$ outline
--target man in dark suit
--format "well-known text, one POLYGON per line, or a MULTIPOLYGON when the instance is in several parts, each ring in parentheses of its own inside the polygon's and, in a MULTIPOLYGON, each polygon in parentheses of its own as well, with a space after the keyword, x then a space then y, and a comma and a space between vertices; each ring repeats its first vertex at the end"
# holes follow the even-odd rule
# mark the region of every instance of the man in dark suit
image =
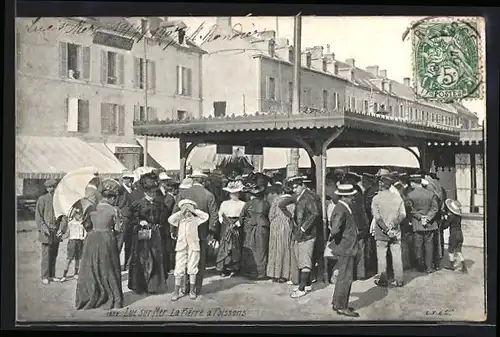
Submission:
MULTIPOLYGON (((217 204, 214 195, 204 187, 204 181, 207 177, 207 175, 201 172, 194 171, 190 178, 192 178, 193 183, 191 187, 186 189, 181 189, 177 198, 177 202, 174 208, 173 213, 177 212, 179 209, 178 202, 182 200, 187 199, 194 201, 197 205, 199 209, 209 214, 209 220, 198 227, 198 233, 200 241, 200 259, 198 268, 199 270, 196 280, 196 293, 199 294, 201 289, 206 266, 208 243, 213 236, 217 226, 218 216, 217 204)), ((189 292, 189 281, 186 277, 186 287, 185 291, 189 292)))
POLYGON ((354 202, 354 197, 357 192, 351 184, 340 184, 336 192, 341 198, 335 207, 330 222, 330 231, 329 246, 335 259, 337 260, 336 267, 338 271, 338 275, 332 300, 332 307, 339 315, 343 315, 351 317, 359 317, 359 314, 352 309, 348 307, 349 297, 354 276, 355 258, 358 253, 358 231, 350 205, 354 202))
MULTIPOLYGON (((134 177, 132 172, 125 171, 119 181, 120 185, 119 193, 117 199, 117 206, 121 213, 125 215, 128 214, 128 209, 131 204, 130 193, 132 192, 131 187, 132 182, 134 177)), ((129 222, 127 217, 123 217, 124 222, 123 225, 123 230, 117 233, 117 241, 119 252, 120 253, 124 245, 125 252, 123 270, 127 270, 128 262, 130 255, 131 241, 132 235, 129 227, 129 222)))
POLYGON ((433 272, 434 244, 434 233, 438 228, 436 217, 439 210, 438 199, 437 195, 433 192, 421 186, 422 178, 418 176, 410 176, 412 186, 412 190, 408 193, 408 198, 411 202, 412 206, 411 215, 412 213, 412 225, 415 236, 414 235, 417 264, 417 270, 429 273, 433 272))
POLYGON ((165 226, 164 237, 165 247, 165 255, 168 268, 165 270, 167 273, 173 270, 175 265, 175 242, 172 237, 170 230, 170 226, 168 223, 168 219, 173 212, 175 206, 176 198, 174 194, 175 190, 179 184, 173 178, 169 176, 164 172, 159 174, 160 187, 159 190, 160 197, 161 197, 163 201, 163 222, 165 226))
POLYGON ((319 225, 318 224, 321 220, 320 211, 315 194, 304 185, 304 177, 292 177, 289 181, 296 197, 295 202, 296 205, 294 213, 294 226, 292 229, 292 240, 296 242, 296 249, 295 253, 299 270, 299 287, 291 295, 292 298, 299 298, 307 294, 306 286, 311 286, 312 281, 311 272, 313 265, 314 252, 316 239, 319 225))
POLYGON ((50 281, 59 281, 59 279, 55 277, 55 269, 59 246, 60 239, 57 235, 60 224, 57 220, 54 214, 53 204, 54 192, 57 182, 52 179, 45 181, 45 187, 48 192, 37 199, 35 211, 35 219, 38 231, 38 238, 41 243, 42 248, 41 265, 41 278, 43 284, 49 284, 50 281))

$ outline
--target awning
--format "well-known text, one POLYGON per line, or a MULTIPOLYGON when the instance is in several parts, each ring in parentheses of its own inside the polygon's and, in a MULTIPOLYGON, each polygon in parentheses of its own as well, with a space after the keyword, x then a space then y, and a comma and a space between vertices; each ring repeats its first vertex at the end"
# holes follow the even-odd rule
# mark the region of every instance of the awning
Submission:
POLYGON ((94 166, 98 171, 100 175, 112 177, 116 176, 120 176, 125 168, 118 159, 99 150, 82 140, 72 137, 52 137, 30 136, 16 136, 16 173, 19 178, 30 179, 58 179, 63 177, 66 173, 79 168, 87 166, 94 166))
MULTIPOLYGON (((180 170, 180 153, 179 140, 166 138, 148 137, 148 153, 161 167, 167 171, 176 171, 180 170)), ((195 169, 215 169, 215 163, 216 145, 200 145, 193 149, 187 159, 187 166, 191 165, 195 169)), ((138 143, 142 146, 145 152, 145 142, 144 137, 138 137, 137 139, 138 143)))
MULTIPOLYGON (((405 149, 396 147, 388 147, 386 148, 332 148, 327 151, 327 167, 358 166, 389 166, 400 167, 419 168, 419 163, 417 159, 412 153, 405 149)), ((284 168, 288 162, 289 154, 289 149, 283 148, 264 148, 264 158, 263 169, 273 169, 284 168)), ((311 165, 309 157, 304 149, 300 149, 299 167, 308 169, 311 165)), ((418 149, 412 148, 418 155, 418 149)))

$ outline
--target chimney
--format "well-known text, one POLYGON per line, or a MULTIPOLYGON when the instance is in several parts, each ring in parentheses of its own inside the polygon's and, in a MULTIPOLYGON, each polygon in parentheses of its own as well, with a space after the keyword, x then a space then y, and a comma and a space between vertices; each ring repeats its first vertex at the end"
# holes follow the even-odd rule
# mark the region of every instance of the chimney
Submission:
POLYGON ((366 71, 370 72, 373 76, 378 77, 379 75, 379 66, 377 65, 372 65, 374 66, 370 66, 366 67, 366 71))
POLYGON ((160 28, 164 26, 166 22, 166 18, 164 17, 152 17, 149 19, 150 25, 150 31, 153 32, 157 31, 160 28))
POLYGON ((308 51, 301 53, 301 65, 306 67, 310 67, 311 66, 312 56, 310 52, 308 51))
POLYGON ((411 79, 409 77, 405 77, 404 79, 403 77, 403 82, 405 86, 410 87, 411 87, 411 79))
POLYGON ((276 39, 276 32, 273 30, 267 30, 265 31, 260 33, 260 38, 267 40, 272 39, 276 39))
POLYGON ((217 24, 218 28, 225 29, 232 29, 232 22, 231 17, 217 17, 216 22, 216 26, 217 24))
POLYGON ((293 47, 289 45, 289 40, 285 38, 279 38, 276 42, 275 51, 279 58, 284 59, 282 60, 293 62, 293 59, 290 59, 290 50, 293 50, 293 47))
POLYGON ((380 70, 379 72, 379 76, 385 79, 387 78, 387 70, 380 70))
POLYGON ((338 70, 338 75, 341 77, 346 79, 350 81, 353 81, 354 77, 354 70, 351 68, 342 68, 338 70))
POLYGON ((330 54, 330 46, 331 45, 327 44, 326 49, 326 54, 330 54))
POLYGON ((316 46, 312 47, 307 50, 311 53, 311 63, 313 67, 320 70, 323 69, 323 47, 321 46, 316 46))
POLYGON ((347 65, 348 63, 350 67, 355 67, 355 59, 352 58, 346 59, 345 63, 346 61, 347 65))
POLYGON ((326 63, 327 61, 326 67, 326 71, 331 74, 338 75, 339 70, 338 67, 337 63, 334 59, 334 58, 328 55, 328 56, 325 57, 326 63))

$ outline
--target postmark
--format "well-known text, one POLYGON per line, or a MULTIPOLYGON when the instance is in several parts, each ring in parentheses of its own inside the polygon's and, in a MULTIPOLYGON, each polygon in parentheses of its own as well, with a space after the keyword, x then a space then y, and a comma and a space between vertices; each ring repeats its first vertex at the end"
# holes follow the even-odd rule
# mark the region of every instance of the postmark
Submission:
POLYGON ((471 19, 448 19, 436 18, 434 19, 424 20, 412 28, 412 57, 416 96, 420 99, 448 103, 465 99, 482 99, 483 73, 482 75, 481 40, 478 22, 471 19))

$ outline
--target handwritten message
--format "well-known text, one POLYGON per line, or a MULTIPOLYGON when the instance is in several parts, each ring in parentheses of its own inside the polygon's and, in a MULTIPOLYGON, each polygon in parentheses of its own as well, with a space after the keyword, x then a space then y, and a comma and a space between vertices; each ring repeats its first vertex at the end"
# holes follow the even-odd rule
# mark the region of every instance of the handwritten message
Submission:
POLYGON ((30 23, 26 25, 26 32, 44 34, 42 33, 57 32, 67 34, 82 35, 84 34, 93 35, 100 30, 107 30, 111 31, 115 34, 132 39, 137 43, 146 38, 148 45, 158 45, 164 50, 176 43, 184 45, 189 41, 198 44, 219 40, 224 40, 243 39, 251 37, 258 37, 267 30, 260 31, 255 28, 251 31, 244 32, 241 24, 237 24, 233 25, 231 32, 222 34, 217 29, 217 24, 213 25, 206 30, 205 21, 193 29, 182 24, 176 24, 161 27, 153 31, 147 31, 139 26, 135 26, 127 22, 122 22, 111 25, 101 22, 97 22, 93 23, 85 20, 66 20, 58 19, 56 23, 47 22, 47 18, 37 17, 30 23))
POLYGON ((246 310, 234 310, 222 307, 216 307, 207 309, 201 308, 170 308, 156 307, 154 308, 126 308, 122 310, 113 310, 107 311, 106 315, 109 317, 132 318, 130 317, 141 318, 157 318, 180 317, 196 317, 200 318, 211 317, 242 317, 246 316, 246 310))

